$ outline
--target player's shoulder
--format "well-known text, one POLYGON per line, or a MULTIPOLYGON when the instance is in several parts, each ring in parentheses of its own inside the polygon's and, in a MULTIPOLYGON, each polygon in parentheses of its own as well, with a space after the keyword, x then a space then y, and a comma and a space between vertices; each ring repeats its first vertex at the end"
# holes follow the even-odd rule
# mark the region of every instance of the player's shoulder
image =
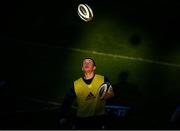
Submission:
POLYGON ((99 77, 104 78, 104 76, 99 74, 95 74, 96 77, 99 77))
POLYGON ((103 75, 98 75, 103 78, 105 82, 111 83, 108 77, 103 75))
MULTIPOLYGON (((103 78, 104 80, 105 76, 99 74, 95 74, 95 76, 99 78, 103 78)), ((78 82, 78 81, 82 80, 82 77, 77 78, 79 79, 74 80, 74 82, 78 82)))
POLYGON ((82 79, 82 77, 80 77, 75 80, 73 81, 76 82, 82 79))

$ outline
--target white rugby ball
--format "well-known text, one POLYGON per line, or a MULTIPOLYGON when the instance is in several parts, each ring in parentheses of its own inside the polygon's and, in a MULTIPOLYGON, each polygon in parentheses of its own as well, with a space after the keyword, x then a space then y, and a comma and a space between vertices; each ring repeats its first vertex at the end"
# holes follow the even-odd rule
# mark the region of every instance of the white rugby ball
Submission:
POLYGON ((87 22, 92 20, 93 18, 93 12, 91 8, 89 8, 91 7, 86 4, 79 4, 78 9, 78 11, 77 11, 80 18, 85 21, 87 22))
POLYGON ((99 91, 99 95, 100 99, 104 99, 105 93, 108 92, 110 92, 108 93, 112 92, 112 85, 111 87, 110 83, 104 83, 100 86, 99 91))

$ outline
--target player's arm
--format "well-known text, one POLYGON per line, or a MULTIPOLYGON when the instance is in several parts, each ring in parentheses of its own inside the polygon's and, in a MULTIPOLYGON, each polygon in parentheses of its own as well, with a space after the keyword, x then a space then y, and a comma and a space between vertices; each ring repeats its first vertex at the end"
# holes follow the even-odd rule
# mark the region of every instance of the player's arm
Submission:
POLYGON ((74 89, 74 85, 72 85, 70 89, 66 94, 63 101, 62 105, 60 109, 60 115, 59 113, 60 120, 60 124, 64 124, 67 118, 67 116, 71 109, 71 107, 75 98, 76 98, 76 95, 74 89))

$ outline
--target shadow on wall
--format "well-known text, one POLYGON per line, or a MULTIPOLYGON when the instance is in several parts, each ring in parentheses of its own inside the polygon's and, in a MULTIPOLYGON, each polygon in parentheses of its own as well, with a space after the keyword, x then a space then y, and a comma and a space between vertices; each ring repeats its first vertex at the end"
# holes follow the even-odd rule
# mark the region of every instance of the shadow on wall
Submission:
POLYGON ((122 104, 126 106, 129 106, 133 108, 137 108, 139 106, 137 105, 141 99, 141 94, 139 90, 138 91, 138 86, 134 84, 129 82, 128 79, 128 78, 130 74, 128 71, 123 71, 119 73, 118 83, 114 85, 113 86, 113 90, 114 88, 115 97, 110 101, 113 103, 118 104, 122 104))
POLYGON ((133 83, 132 83, 128 80, 130 75, 131 74, 127 71, 123 71, 119 73, 118 79, 118 83, 114 85, 112 85, 113 87, 115 96, 110 100, 108 102, 109 104, 116 105, 121 105, 126 107, 130 107, 131 109, 132 110, 125 112, 127 113, 125 117, 121 118, 112 119, 114 120, 114 122, 113 126, 110 126, 111 129, 143 129, 143 126, 138 123, 141 122, 140 113, 140 104, 142 100, 142 96, 138 88, 138 86, 133 83))
MULTIPOLYGON (((115 105, 121 105, 131 107, 133 112, 132 112, 122 121, 121 122, 121 127, 119 127, 119 124, 120 120, 117 120, 117 129, 121 128, 126 129, 175 129, 179 129, 179 118, 174 122, 169 123, 170 119, 170 115, 172 115, 172 119, 174 115, 169 112, 172 106, 172 105, 166 98, 163 102, 163 96, 160 96, 161 99, 145 99, 144 100, 141 92, 138 88, 138 86, 132 83, 128 80, 130 75, 131 74, 127 71, 123 71, 119 73, 118 83, 114 85, 113 86, 115 97, 109 101, 108 102, 115 105), (166 105, 164 105, 164 101, 166 102, 166 105)), ((153 98, 154 97, 152 94, 152 97, 153 98)), ((155 94, 155 90, 154 93, 152 93, 155 94)), ((155 86, 158 87, 160 86, 155 86)))
POLYGON ((140 44, 141 44, 142 39, 140 39, 142 38, 138 35, 135 34, 131 36, 129 40, 129 41, 131 45, 136 46, 140 44))

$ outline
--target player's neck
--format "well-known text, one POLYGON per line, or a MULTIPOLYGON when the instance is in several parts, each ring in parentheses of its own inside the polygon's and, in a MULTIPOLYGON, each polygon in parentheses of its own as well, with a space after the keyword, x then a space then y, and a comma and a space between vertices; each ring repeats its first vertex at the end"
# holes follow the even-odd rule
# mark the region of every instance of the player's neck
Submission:
POLYGON ((94 72, 85 72, 84 75, 84 79, 90 79, 94 77, 94 72))

